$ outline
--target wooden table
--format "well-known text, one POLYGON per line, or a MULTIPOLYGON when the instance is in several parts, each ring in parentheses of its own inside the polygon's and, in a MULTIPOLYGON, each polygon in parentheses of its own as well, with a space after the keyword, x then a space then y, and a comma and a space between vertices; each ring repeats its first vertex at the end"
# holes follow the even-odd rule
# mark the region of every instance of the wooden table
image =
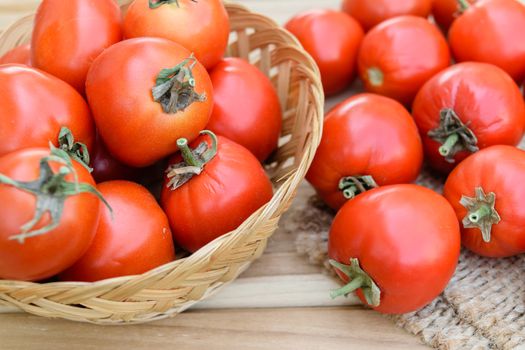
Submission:
MULTIPOLYGON (((59 320, 50 320, 17 313, 0 315, 0 350, 48 348, 57 350, 84 349, 201 349, 413 349, 425 348, 417 338, 396 327, 391 321, 376 313, 359 306, 355 298, 332 301, 327 294, 329 290, 338 286, 337 280, 323 274, 319 267, 309 265, 307 261, 296 254, 293 234, 278 231, 271 239, 264 255, 236 281, 212 298, 176 318, 138 326, 114 327, 102 327, 59 320)), ((265 14, 282 23, 299 11, 320 6, 337 8, 340 0, 238 0, 252 9, 265 14)), ((33 9, 39 1, 33 0, 0 0, 0 29, 4 27, 17 18, 33 9)), ((300 200, 304 200, 310 190, 305 183, 300 200)), ((329 106, 342 99, 344 95, 328 101, 329 106)))

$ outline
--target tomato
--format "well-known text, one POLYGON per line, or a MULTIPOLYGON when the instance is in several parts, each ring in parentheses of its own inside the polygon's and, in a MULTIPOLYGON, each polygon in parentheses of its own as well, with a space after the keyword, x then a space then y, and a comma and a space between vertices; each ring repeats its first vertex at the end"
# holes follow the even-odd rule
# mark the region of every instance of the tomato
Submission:
POLYGON ((221 0, 194 1, 190 0, 180 0, 176 1, 170 0, 136 0, 131 3, 126 14, 123 26, 124 36, 128 38, 145 37, 159 37, 173 41, 185 47, 195 54, 196 58, 207 68, 211 68, 221 60, 226 50, 230 32, 228 14, 221 0))
POLYGON ((226 58, 213 68, 210 72, 210 77, 213 85, 214 95, 214 107, 207 129, 226 137, 250 150, 260 161, 264 161, 277 147, 282 123, 282 113, 279 98, 270 80, 258 69, 242 59, 236 58, 226 58))
POLYGON ((183 137, 191 140, 195 139, 208 122, 212 111, 213 101, 212 83, 205 68, 191 56, 190 52, 178 44, 160 38, 137 38, 121 42, 104 51, 93 63, 86 80, 86 92, 100 135, 109 151, 117 160, 134 167, 145 167, 177 151, 176 140, 183 137))
POLYGON ((358 20, 367 31, 376 25, 391 18, 403 15, 411 15, 423 17, 427 17, 430 13, 431 9, 431 0, 376 0, 372 1, 368 0, 344 0, 342 7, 343 10, 358 20))
POLYGON ((50 150, 42 148, 29 148, 0 156, 0 203, 10 203, 2 206, 0 214, 0 279, 6 279, 36 281, 50 277, 70 266, 82 256, 92 242, 99 219, 99 194, 93 186, 95 182, 86 168, 57 149, 50 150))
POLYGON ((27 45, 22 45, 18 46, 4 54, 0 59, 0 64, 23 64, 31 67, 31 56, 30 58, 31 53, 30 44, 25 44, 27 45))
POLYGON ((103 142, 97 134, 94 150, 92 153, 91 165, 93 169, 92 175, 97 183, 113 180, 130 180, 134 178, 139 171, 140 170, 123 164, 111 156, 103 142))
POLYGON ((446 40, 436 26, 422 18, 411 16, 402 16, 384 22, 369 31, 364 39, 358 55, 358 71, 367 91, 387 96, 395 99, 406 105, 410 104, 422 85, 435 74, 449 66, 450 62, 450 53, 446 40))
POLYGON ((427 305, 444 290, 455 270, 460 252, 460 236, 459 227, 454 211, 446 199, 431 190, 415 185, 393 185, 371 190, 346 203, 337 214, 330 229, 328 246, 331 262, 339 276, 346 282, 352 280, 349 284, 339 290, 333 292, 332 296, 346 295, 355 290, 362 301, 381 313, 398 314, 415 311, 427 305))
POLYGON ((323 200, 334 209, 339 209, 346 201, 362 191, 378 186, 400 183, 409 183, 415 181, 420 171, 423 159, 422 145, 417 128, 409 112, 397 101, 381 96, 370 94, 359 94, 348 99, 337 106, 325 117, 322 140, 306 178, 314 187, 323 200))
POLYGON ((0 70, 0 114, 1 118, 0 129, 0 157, 10 152, 30 147, 47 147, 50 141, 56 145, 59 133, 62 126, 68 127, 79 141, 91 149, 94 139, 95 127, 87 104, 77 91, 64 82, 42 71, 21 65, 1 65, 0 70))
POLYGON ((284 27, 295 35, 309 54, 313 57, 320 69, 324 90, 327 95, 333 95, 345 89, 355 79, 357 52, 364 36, 363 30, 357 21, 343 12, 331 10, 315 10, 305 12, 294 17, 284 27))
MULTIPOLYGON (((460 5, 460 1, 456 0, 433 0, 432 5, 432 14, 436 22, 446 31, 448 30, 455 19, 461 15, 462 10, 462 6, 460 5)), ((464 0, 471 4, 478 0, 464 0)))
POLYGON ((98 0, 94 1, 76 0, 43 0, 37 11, 32 39, 32 61, 35 67, 39 68, 67 82, 80 92, 84 92, 85 79, 89 68, 94 59, 106 48, 121 40, 121 19, 120 8, 114 0, 98 0))
POLYGON ((420 131, 427 159, 432 167, 446 173, 467 156, 480 149, 499 144, 518 145, 525 131, 525 105, 518 86, 504 71, 493 65, 472 62, 457 64, 440 73, 427 82, 419 92, 413 104, 413 116, 420 131))
POLYGON ((522 35, 525 31, 525 5, 515 0, 482 0, 469 7, 452 25, 449 31, 449 41, 453 55, 458 62, 469 61, 476 61, 490 63, 498 66, 511 75, 516 81, 521 82, 525 79, 525 43, 522 39, 522 35))
POLYGON ((462 224, 462 242, 465 247, 480 255, 488 257, 507 257, 520 254, 525 252, 525 209, 522 204, 525 193, 525 187, 522 182, 525 175, 525 152, 514 147, 505 145, 499 145, 490 147, 473 154, 456 167, 447 179, 444 190, 444 194, 454 208, 458 219, 462 224))
POLYGON ((110 181, 98 184, 98 189, 113 209, 113 216, 108 209, 103 210, 93 242, 85 254, 72 266, 59 275, 61 280, 70 281, 84 281, 91 282, 116 277, 141 274, 175 260, 175 254, 172 237, 167 217, 148 190, 140 185, 126 181, 110 181))
POLYGON ((212 137, 202 137, 195 142, 196 147, 191 152, 186 139, 179 139, 178 143, 183 155, 176 155, 170 162, 165 183, 162 190, 161 203, 168 217, 175 241, 186 250, 194 252, 216 238, 235 229, 272 198, 273 193, 272 185, 259 162, 247 149, 224 137, 214 135, 206 131, 212 137))

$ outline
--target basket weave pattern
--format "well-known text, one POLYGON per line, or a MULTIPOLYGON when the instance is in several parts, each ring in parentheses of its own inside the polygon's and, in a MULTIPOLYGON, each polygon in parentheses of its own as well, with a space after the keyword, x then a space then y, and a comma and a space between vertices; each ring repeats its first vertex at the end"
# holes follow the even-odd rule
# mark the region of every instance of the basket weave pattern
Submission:
MULTIPOLYGON (((233 280, 263 253, 268 239, 276 229, 280 217, 289 206, 312 160, 321 137, 324 97, 317 67, 313 61, 290 34, 265 17, 251 12, 239 5, 226 4, 231 23, 231 34, 228 55, 247 59, 271 79, 279 95, 283 112, 283 124, 279 148, 267 169, 276 189, 274 196, 271 201, 248 219, 236 230, 212 242, 187 258, 180 259, 138 276, 128 276, 92 283, 62 282, 42 284, 26 282, 0 280, 0 307, 15 307, 36 315, 102 324, 142 323, 176 315, 212 294, 233 280)), ((0 54, 30 40, 34 16, 28 16, 16 23, 0 36, 0 54)), ((123 11, 131 0, 121 0, 123 11)))

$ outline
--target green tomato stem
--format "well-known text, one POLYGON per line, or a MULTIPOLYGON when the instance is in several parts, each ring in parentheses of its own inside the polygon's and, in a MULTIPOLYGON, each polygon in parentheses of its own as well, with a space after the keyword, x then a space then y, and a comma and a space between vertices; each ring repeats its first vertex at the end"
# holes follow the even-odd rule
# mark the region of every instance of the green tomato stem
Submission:
POLYGON ((490 215, 491 215, 492 209, 488 206, 483 204, 480 208, 475 211, 469 214, 469 220, 473 223, 477 223, 484 218, 490 215))
POLYGON ((461 13, 465 12, 470 6, 469 2, 466 0, 457 0, 458 5, 460 12, 461 13))
POLYGON ((450 135, 439 149, 439 153, 444 157, 445 157, 449 156, 451 152, 453 147, 458 143, 459 139, 459 135, 456 133, 450 135))
POLYGON ((371 85, 375 87, 382 86, 384 82, 384 75, 382 71, 378 68, 374 67, 367 69, 368 80, 371 85))

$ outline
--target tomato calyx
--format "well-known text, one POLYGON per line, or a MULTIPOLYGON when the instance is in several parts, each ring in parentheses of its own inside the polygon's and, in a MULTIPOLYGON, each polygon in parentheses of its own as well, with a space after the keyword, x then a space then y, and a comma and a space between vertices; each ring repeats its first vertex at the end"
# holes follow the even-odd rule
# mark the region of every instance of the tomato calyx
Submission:
POLYGON ((0 184, 11 186, 34 195, 36 198, 36 209, 34 217, 28 222, 21 227, 21 233, 9 237, 9 240, 17 240, 20 244, 24 243, 26 239, 48 233, 60 225, 60 220, 62 216, 66 199, 71 196, 77 195, 83 193, 90 193, 96 196, 112 211, 111 207, 96 188, 89 184, 85 183, 79 183, 76 171, 73 166, 72 161, 67 152, 50 144, 51 152, 49 156, 43 157, 40 161, 40 171, 39 178, 33 181, 28 182, 16 181, 0 173, 0 184), (46 213, 49 213, 50 221, 47 225, 37 229, 34 228, 42 219, 46 213), (52 162, 60 163, 62 166, 57 173, 54 173, 49 163, 52 162), (74 175, 74 182, 69 182, 64 179, 69 174, 74 175))
POLYGON ((372 86, 377 87, 382 86, 384 82, 384 75, 382 71, 378 68, 376 67, 372 67, 367 70, 367 73, 368 81, 372 86))
MULTIPOLYGON (((174 3, 178 6, 176 7, 180 7, 179 0, 149 0, 149 8, 151 9, 155 9, 165 4, 170 4, 174 3)), ((191 0, 191 1, 196 3, 198 1, 196 0, 191 0)))
POLYGON ((470 128, 468 128, 468 123, 464 124, 454 110, 450 108, 445 108, 440 111, 440 123, 438 127, 428 132, 428 136, 443 145, 439 149, 439 153, 444 157, 447 162, 451 163, 455 162, 454 156, 461 151, 468 151, 472 153, 479 151, 477 144, 478 141, 476 136, 470 128))
POLYGON ((466 0, 457 0, 458 7, 458 11, 460 15, 461 14, 465 12, 470 6, 469 2, 466 0))
POLYGON ((177 140, 177 145, 181 152, 183 160, 182 162, 172 165, 166 170, 169 181, 166 186, 172 190, 175 190, 183 185, 190 180, 193 176, 201 174, 206 164, 207 164, 216 156, 218 148, 218 143, 217 136, 212 132, 208 130, 204 130, 200 134, 209 135, 212 141, 211 148, 206 141, 201 143, 194 149, 191 149, 188 144, 188 140, 184 138, 177 140))
POLYGON ((183 111, 193 103, 206 101, 207 97, 205 93, 200 94, 195 91, 195 80, 192 71, 197 61, 192 53, 190 57, 184 60, 175 67, 161 70, 156 79, 156 83, 152 90, 153 99, 161 105, 164 113, 172 114, 183 111))
POLYGON ((467 209, 468 213, 463 219, 462 223, 465 228, 478 228, 482 233, 483 242, 489 243, 491 239, 491 234, 492 226, 498 224, 502 219, 495 208, 496 194, 492 192, 485 194, 484 189, 478 186, 475 190, 475 197, 462 196, 460 203, 463 206, 467 209))
POLYGON ((373 280, 360 266, 358 258, 350 258, 350 265, 346 265, 334 260, 329 261, 331 265, 345 275, 349 277, 350 282, 341 288, 333 291, 330 294, 332 298, 336 298, 340 296, 346 296, 358 289, 362 291, 367 303, 373 307, 378 307, 380 304, 381 291, 377 285, 373 280))
POLYGON ((89 152, 87 146, 83 143, 79 142, 75 142, 74 137, 70 129, 66 127, 62 127, 59 133, 58 140, 58 147, 68 153, 70 157, 78 162, 83 166, 91 173, 93 169, 89 167, 90 161, 90 157, 89 152))
POLYGON ((355 176, 345 177, 341 178, 338 186, 339 190, 343 192, 343 196, 348 200, 352 199, 357 195, 361 193, 365 192, 371 189, 379 187, 371 175, 366 175, 364 176, 355 176))

